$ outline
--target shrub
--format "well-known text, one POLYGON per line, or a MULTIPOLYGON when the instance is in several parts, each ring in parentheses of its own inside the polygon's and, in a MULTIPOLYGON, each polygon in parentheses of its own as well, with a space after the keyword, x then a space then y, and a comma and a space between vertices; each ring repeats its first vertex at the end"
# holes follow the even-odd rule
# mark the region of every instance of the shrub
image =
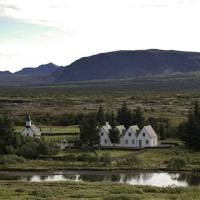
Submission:
POLYGON ((4 156, 0 156, 0 164, 11 164, 20 163, 24 163, 26 160, 22 157, 15 155, 2 155, 4 156))
POLYGON ((182 157, 172 157, 171 159, 167 161, 167 166, 168 168, 177 170, 182 168, 185 167, 186 163, 185 159, 182 157))
POLYGON ((121 162, 122 164, 126 165, 135 166, 133 165, 138 165, 142 162, 141 161, 137 156, 134 155, 132 156, 128 158, 127 158, 121 162))
POLYGON ((103 153, 101 157, 100 158, 100 162, 101 162, 105 165, 107 165, 111 163, 111 157, 109 153, 103 153))
POLYGON ((43 189, 38 189, 30 191, 29 194, 30 195, 37 197, 47 198, 51 197, 55 195, 53 191, 51 189, 47 188, 43 189))
POLYGON ((104 200, 132 200, 130 199, 135 200, 140 200, 141 198, 137 195, 132 196, 130 197, 129 195, 125 194, 121 193, 123 194, 116 194, 118 195, 114 194, 111 194, 105 197, 104 200))
POLYGON ((88 153, 84 153, 80 154, 77 158, 77 161, 88 162, 98 162, 98 156, 88 153))
POLYGON ((37 139, 29 138, 28 137, 24 138, 24 140, 23 144, 19 149, 18 147, 17 154, 29 159, 34 159, 39 157, 39 155, 47 155, 49 151, 48 150, 49 147, 48 144, 41 140, 37 139))
POLYGON ((77 160, 77 156, 74 154, 68 154, 62 157, 64 158, 61 158, 65 161, 76 161, 77 160))

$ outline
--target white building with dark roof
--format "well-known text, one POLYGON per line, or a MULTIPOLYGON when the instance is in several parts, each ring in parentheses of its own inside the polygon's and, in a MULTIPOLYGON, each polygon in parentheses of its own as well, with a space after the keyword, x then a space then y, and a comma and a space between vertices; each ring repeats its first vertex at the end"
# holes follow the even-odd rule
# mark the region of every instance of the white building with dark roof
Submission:
POLYGON ((39 138, 41 137, 41 133, 40 129, 39 129, 33 124, 32 123, 30 116, 27 116, 25 124, 25 127, 21 133, 21 135, 26 137, 27 136, 34 138, 39 138))

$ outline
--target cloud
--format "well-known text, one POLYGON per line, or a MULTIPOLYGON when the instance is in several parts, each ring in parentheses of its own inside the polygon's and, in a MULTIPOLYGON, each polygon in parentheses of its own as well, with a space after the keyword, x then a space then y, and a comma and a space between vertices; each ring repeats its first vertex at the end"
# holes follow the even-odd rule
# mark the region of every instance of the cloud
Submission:
POLYGON ((16 5, 9 4, 4 0, 0 0, 0 16, 5 16, 7 12, 11 12, 10 11, 12 12, 14 9, 14 11, 18 11, 21 9, 16 5))
POLYGON ((12 60, 5 56, 0 62, 0 66, 8 66, 13 70, 28 66, 36 66, 43 63, 52 61, 60 65, 66 65, 78 58, 101 52, 122 49, 138 49, 155 48, 200 51, 200 48, 197 42, 199 40, 200 30, 198 24, 200 4, 200 0, 0 0, 0 16, 6 18, 16 21, 15 26, 9 19, 4 29, 6 34, 0 33, 0 53, 4 53, 12 55, 12 60))

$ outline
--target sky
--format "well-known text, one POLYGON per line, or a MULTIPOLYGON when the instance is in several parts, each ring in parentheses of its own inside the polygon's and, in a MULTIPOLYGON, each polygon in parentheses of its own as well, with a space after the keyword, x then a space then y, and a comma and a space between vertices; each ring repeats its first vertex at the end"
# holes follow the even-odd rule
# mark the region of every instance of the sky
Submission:
POLYGON ((120 50, 157 49, 168 49, 200 52, 200 25, 199 21, 200 17, 200 0, 0 0, 0 71, 9 70, 13 72, 19 70, 24 67, 36 67, 42 64, 52 62, 58 65, 65 66, 82 57, 104 52, 120 50))

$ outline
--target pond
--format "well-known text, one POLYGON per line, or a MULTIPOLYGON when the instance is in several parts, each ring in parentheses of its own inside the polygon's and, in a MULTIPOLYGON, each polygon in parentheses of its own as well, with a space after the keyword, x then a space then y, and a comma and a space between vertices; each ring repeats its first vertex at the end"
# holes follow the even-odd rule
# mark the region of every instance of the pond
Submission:
POLYGON ((138 172, 134 171, 134 172, 115 171, 109 172, 111 171, 66 171, 58 172, 60 171, 52 172, 5 172, 1 171, 0 174, 0 180, 14 180, 30 182, 34 182, 57 181, 61 181, 92 182, 104 182, 108 181, 121 183, 133 185, 146 185, 162 187, 173 186, 179 186, 183 187, 192 186, 200 186, 200 173, 172 172, 138 172))

